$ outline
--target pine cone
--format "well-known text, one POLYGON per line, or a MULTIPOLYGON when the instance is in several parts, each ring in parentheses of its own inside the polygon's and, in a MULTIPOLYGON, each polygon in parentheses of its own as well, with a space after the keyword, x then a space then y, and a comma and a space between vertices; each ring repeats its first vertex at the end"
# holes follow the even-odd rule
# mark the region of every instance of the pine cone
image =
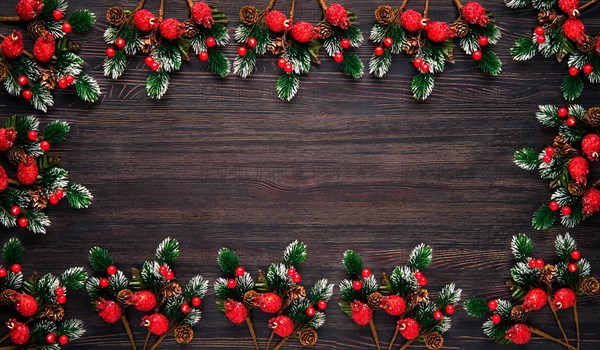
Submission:
POLYGON ((427 290, 423 288, 421 288, 415 293, 411 295, 411 301, 413 304, 417 304, 427 302, 429 299, 429 295, 427 290))
POLYGON ((568 185, 568 192, 574 196, 578 196, 576 197, 582 196, 585 191, 585 187, 583 186, 581 186, 574 181, 571 181, 568 185))
POLYGON ((538 14, 538 22, 540 25, 549 24, 555 21, 555 20, 558 16, 555 10, 551 8, 551 10, 544 11, 540 11, 538 14))
POLYGON ((414 36, 407 36, 403 42, 402 43, 402 51, 409 55, 413 55, 418 51, 419 45, 419 41, 418 37, 414 36))
POLYGON ((278 56, 284 51, 283 45, 283 41, 281 37, 277 37, 272 40, 272 41, 269 47, 269 50, 273 55, 278 56))
POLYGON ((306 292, 303 286, 297 285, 295 285, 290 289, 289 294, 289 299, 293 301, 294 301, 306 298, 306 292))
POLYGON ((376 22, 380 24, 385 26, 389 25, 393 22, 394 18, 394 11, 392 7, 391 6, 383 5, 384 6, 380 6, 375 10, 374 14, 376 22))
POLYGON ((57 81, 51 69, 43 68, 41 68, 40 71, 41 80, 40 84, 45 88, 49 90, 53 90, 56 86, 57 85, 57 81))
POLYGON ((240 10, 239 14, 240 20, 242 23, 250 26, 256 24, 258 21, 258 12, 255 6, 250 6, 246 5, 248 6, 243 6, 240 10))
POLYGON ((436 332, 430 332, 432 333, 428 333, 425 337, 425 344, 428 350, 437 350, 442 348, 444 342, 444 338, 443 337, 440 333, 436 332))
POLYGON ((332 34, 332 26, 328 21, 322 20, 324 21, 320 21, 317 25, 317 27, 319 34, 319 38, 322 40, 328 39, 332 34))
POLYGON ((174 337, 177 343, 180 344, 186 344, 190 343, 193 339, 194 333, 192 328, 186 325, 183 325, 176 328, 175 327, 174 333, 174 337))
POLYGON ((378 292, 374 292, 374 293, 369 294, 367 303, 369 307, 373 310, 377 310, 381 308, 381 302, 383 298, 382 294, 378 292))
POLYGON ((3 82, 6 78, 8 74, 8 69, 4 63, 0 62, 0 82, 3 82))
POLYGON ((124 289, 120 291, 119 291, 117 295, 117 300, 120 306, 121 305, 122 307, 126 307, 130 305, 131 303, 129 299, 129 297, 132 293, 133 292, 129 289, 124 289))
POLYGON ((258 297, 258 293, 254 290, 250 290, 244 294, 243 301, 244 305, 249 309, 255 308, 256 304, 256 298, 258 297))
POLYGON ((541 282, 545 284, 550 288, 556 276, 556 269, 554 265, 546 264, 541 270, 540 279, 541 277, 541 282))
POLYGON ((585 118, 588 124, 589 124, 593 127, 600 127, 600 107, 593 107, 589 109, 588 109, 585 115, 585 118))
POLYGON ((512 308, 511 312, 511 316, 512 320, 518 323, 525 323, 528 317, 528 313, 527 313, 522 305, 517 305, 512 308))
POLYGON ((190 39, 194 37, 199 34, 199 29, 197 23, 190 19, 188 19, 184 21, 185 29, 186 33, 185 31, 184 37, 190 39))
POLYGON ((592 276, 588 276, 582 280, 579 286, 579 291, 584 294, 590 296, 597 294, 600 289, 600 283, 596 278, 592 276))
POLYGON ((469 24, 461 17, 457 19, 456 19, 452 25, 451 26, 451 30, 455 33, 458 38, 462 38, 466 36, 469 32, 469 24))
POLYGON ((41 190, 32 190, 34 191, 30 191, 30 204, 34 209, 42 211, 45 210, 48 204, 48 200, 47 199, 44 195, 41 190))
POLYGON ((61 306, 48 306, 45 310, 43 314, 43 317, 45 317, 50 320, 55 322, 59 322, 63 320, 64 318, 65 311, 64 310, 61 306))
POLYGON ((175 282, 171 282, 166 286, 164 290, 164 294, 165 298, 171 298, 169 297, 181 295, 183 291, 181 286, 177 283, 175 282))
POLYGON ((596 38, 593 38, 588 36, 586 40, 580 43, 577 43, 577 49, 582 52, 585 53, 591 52, 594 48, 596 44, 596 38))
POLYGON ((115 26, 120 26, 125 22, 127 18, 127 14, 125 12, 121 7, 117 6, 113 6, 108 9, 106 13, 106 18, 108 23, 115 26))
POLYGON ((16 165, 20 164, 21 162, 25 160, 26 154, 21 148, 17 147, 12 147, 7 151, 6 155, 8 160, 11 164, 16 165))
POLYGON ((36 40, 41 37, 46 32, 46 28, 42 22, 38 20, 34 20, 27 25, 27 29, 29 34, 33 40, 36 40))
POLYGON ((140 51, 144 54, 150 54, 155 46, 158 44, 158 40, 157 40, 155 35, 154 34, 150 34, 142 39, 142 43, 140 47, 140 51))
POLYGON ((302 346, 313 346, 317 343, 318 339, 318 334, 315 329, 311 328, 303 328, 298 334, 299 340, 302 346))
POLYGON ((15 290, 11 289, 6 289, 0 293, 0 305, 8 306, 12 306, 14 303, 12 299, 12 297, 16 292, 15 290))

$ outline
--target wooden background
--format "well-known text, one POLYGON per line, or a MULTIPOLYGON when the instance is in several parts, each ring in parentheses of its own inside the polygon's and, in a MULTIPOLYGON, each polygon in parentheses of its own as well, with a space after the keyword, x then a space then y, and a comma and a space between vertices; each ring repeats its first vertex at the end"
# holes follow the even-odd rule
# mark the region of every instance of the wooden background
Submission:
MULTIPOLYGON (((27 244, 24 271, 59 272, 72 265, 87 265, 87 250, 96 244, 109 249, 124 271, 152 257, 157 244, 169 234, 181 241, 182 255, 176 266, 177 276, 184 281, 199 273, 212 281, 219 276, 215 252, 224 245, 237 250, 250 272, 279 258, 286 244, 297 238, 307 243, 310 257, 300 271, 308 285, 325 276, 336 284, 344 275, 340 262, 344 249, 357 249, 376 274, 403 263, 413 246, 424 241, 434 248, 434 263, 427 273, 432 291, 452 281, 465 290, 464 296, 507 297, 504 281, 512 264, 508 241, 517 232, 531 233, 540 257, 553 258, 554 235, 568 231, 560 226, 541 233, 530 228, 530 214, 550 197, 544 181, 512 164, 513 151, 525 145, 540 148, 551 140, 552 131, 541 127, 534 116, 538 104, 564 104, 558 85, 567 72, 566 64, 540 58, 528 63, 513 63, 507 51, 513 41, 533 30, 535 11, 506 9, 501 1, 483 1, 495 14, 504 36, 497 50, 505 64, 502 76, 493 79, 479 74, 472 59, 457 51, 457 62, 437 77, 434 94, 424 103, 413 101, 408 92, 414 70, 405 55, 395 57, 392 70, 383 80, 367 75, 357 82, 345 78, 329 58, 302 80, 300 92, 291 104, 277 101, 274 85, 279 72, 272 58, 260 59, 256 74, 245 80, 235 76, 222 80, 211 76, 196 58, 173 76, 171 88, 163 101, 148 100, 143 83, 149 72, 141 57, 130 62, 128 72, 117 82, 102 77, 104 11, 117 2, 72 0, 72 8, 90 7, 101 18, 94 33, 78 39, 91 73, 99 80, 104 94, 101 101, 90 107, 59 91, 56 105, 43 120, 60 118, 72 123, 72 138, 54 152, 61 155, 73 179, 86 185, 96 194, 92 209, 78 212, 67 209, 65 203, 49 210, 53 225, 46 237, 2 228, 3 237, 18 236, 27 244)), ((232 325, 216 310, 212 291, 205 301, 205 317, 188 349, 252 349, 246 328, 232 325)), ((128 340, 120 325, 106 325, 93 313, 84 292, 70 294, 69 315, 85 319, 88 333, 70 349, 129 349, 128 340)), ((373 349, 369 329, 357 326, 332 303, 316 349, 373 349)), ((458 310, 445 344, 447 349, 499 349, 480 331, 480 322, 458 310)), ((600 348, 599 298, 582 298, 581 307, 583 350, 600 348)), ((600 264, 600 217, 571 230, 583 253, 597 269, 600 264)), ((382 1, 342 1, 359 16, 365 36, 371 27, 373 11, 382 1)), ((40 114, 3 92, 0 96, 1 116, 40 114)), ((431 18, 450 21, 456 16, 450 0, 432 0, 431 18)), ((300 0, 297 19, 316 21, 319 14, 316 1, 300 0)), ((245 1, 228 1, 217 5, 232 19, 231 28, 237 25, 237 12, 245 1)), ((547 311, 536 316, 533 324, 553 334, 559 334, 547 311)), ((588 85, 578 102, 589 108, 598 100, 598 88, 588 85)), ((168 1, 167 16, 186 18, 185 1, 168 1)), ((377 315, 383 345, 392 334, 392 318, 377 315)), ((586 24, 595 32, 600 26, 600 12, 596 9, 587 15, 586 24)), ((266 316, 257 313, 256 322, 260 338, 267 338, 266 316)), ((523 349, 559 349, 546 341, 536 339, 523 349)), ((368 42, 358 52, 367 65, 374 46, 368 42)), ((2 1, 1 13, 13 14, 13 1, 2 1)), ((570 312, 563 312, 570 337, 574 336, 570 312)), ((228 58, 235 57, 236 44, 227 47, 228 58)), ((140 341, 146 331, 138 326, 135 334, 140 341)), ((179 348, 171 339, 163 349, 179 348)), ((135 0, 121 2, 123 6, 134 8, 135 0)), ((299 348, 298 341, 290 341, 286 348, 299 348)), ((421 9, 422 0, 408 6, 421 9)), ((281 10, 290 4, 281 0, 281 10)), ((158 1, 148 1, 156 9, 158 1)))

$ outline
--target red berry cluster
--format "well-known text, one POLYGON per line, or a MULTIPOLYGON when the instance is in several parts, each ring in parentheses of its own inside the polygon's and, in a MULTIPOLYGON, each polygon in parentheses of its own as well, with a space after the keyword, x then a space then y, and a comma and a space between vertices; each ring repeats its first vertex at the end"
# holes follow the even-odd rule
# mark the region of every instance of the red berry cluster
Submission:
POLYGON ((174 273, 168 266, 164 265, 163 265, 159 267, 159 274, 160 274, 166 279, 164 280, 170 281, 174 279, 175 278, 175 274, 174 273))
POLYGON ((152 71, 156 71, 160 69, 160 65, 156 62, 152 56, 147 56, 145 59, 145 63, 152 71))

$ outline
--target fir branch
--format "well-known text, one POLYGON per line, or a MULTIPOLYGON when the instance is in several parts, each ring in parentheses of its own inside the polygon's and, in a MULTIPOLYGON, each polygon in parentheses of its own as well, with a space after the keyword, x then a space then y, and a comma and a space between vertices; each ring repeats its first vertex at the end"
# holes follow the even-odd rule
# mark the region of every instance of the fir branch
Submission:
POLYGON ((88 208, 91 204, 93 196, 89 190, 85 187, 79 184, 69 183, 65 191, 65 196, 70 206, 76 209, 81 209, 88 208))
POLYGON ((109 266, 113 265, 113 260, 109 253, 106 249, 98 247, 94 247, 90 249, 89 256, 89 261, 90 265, 94 271, 104 273, 109 266))
POLYGON ((35 108, 43 112, 47 112, 48 108, 53 106, 54 104, 53 98, 51 94, 47 89, 43 87, 38 83, 31 85, 30 90, 32 93, 32 98, 29 103, 35 108))
POLYGON ((564 99, 568 101, 572 101, 579 97, 583 91, 584 85, 583 80, 578 76, 569 76, 564 77, 561 87, 564 99))
POLYGON ((554 224, 555 220, 555 213, 550 209, 548 205, 541 205, 538 209, 532 216, 532 225, 535 229, 540 230, 545 230, 549 228, 554 224))
POLYGON ((155 71, 148 76, 146 84, 146 89, 149 97, 156 99, 160 99, 164 96, 168 89, 169 85, 169 73, 164 71, 155 71))
POLYGON ((191 299, 197 297, 204 298, 207 292, 208 288, 208 281, 204 279, 202 275, 197 275, 191 279, 188 283, 185 288, 184 293, 187 299, 191 299))
POLYGON ((271 264, 268 270, 266 277, 270 288, 277 293, 282 294, 291 287, 292 283, 291 279, 287 275, 287 269, 285 265, 280 263, 281 264, 271 264))
POLYGON ((576 243, 569 233, 563 235, 559 234, 556 238, 555 241, 555 251, 558 257, 563 260, 568 261, 570 258, 573 251, 577 249, 576 243))
POLYGON ((427 245, 421 243, 411 251, 407 263, 408 266, 416 270, 420 270, 425 268, 431 264, 432 260, 432 249, 427 245))
POLYGON ((311 60, 310 55, 306 47, 300 46, 293 46, 288 49, 282 56, 289 63, 293 66, 293 72, 299 75, 308 73, 310 70, 311 60))
POLYGON ((246 53, 246 56, 240 56, 238 55, 235 59, 233 63, 233 72, 243 78, 247 77, 255 70, 256 64, 256 54, 251 50, 246 53))
POLYGON ((3 259, 6 266, 11 266, 15 264, 21 264, 24 254, 24 249, 22 245, 21 241, 15 238, 11 238, 3 245, 2 254, 3 259))
POLYGON ((297 94, 299 88, 300 80, 300 76, 291 72, 290 74, 283 74, 278 80, 276 86, 278 96, 280 100, 289 101, 297 94))
POLYGON ((28 220, 28 224, 27 229, 31 231, 36 234, 46 234, 46 227, 50 226, 50 220, 43 212, 32 209, 29 209, 23 212, 23 216, 28 220))
POLYGON ((159 264, 171 264, 175 262, 180 255, 179 244, 178 240, 168 237, 162 241, 159 245, 156 251, 155 257, 159 264))
POLYGON ((304 263, 307 257, 306 245, 302 242, 296 240, 288 245, 285 250, 282 261, 284 265, 289 266, 296 266, 300 265, 304 263))
POLYGON ((479 297, 475 297, 469 299, 464 302, 464 307, 467 314, 473 317, 481 318, 486 316, 490 314, 488 304, 483 298, 479 297))
POLYGON ((458 304, 461 298, 462 289, 457 289, 454 283, 446 285, 442 288, 438 294, 437 303, 439 304, 440 308, 444 308, 448 305, 454 305, 458 304))
POLYGON ((361 255, 356 252, 352 250, 347 250, 343 255, 342 263, 344 268, 350 276, 360 276, 362 272, 363 268, 363 261, 361 255))
POLYGON ((45 129, 44 134, 44 139, 50 143, 50 144, 55 145, 60 143, 64 141, 68 135, 70 131, 70 127, 68 123, 64 121, 57 120, 48 124, 45 129))
POLYGON ((238 256, 236 252, 224 247, 219 250, 218 255, 217 261, 219 266, 223 272, 228 273, 226 274, 234 275, 236 270, 239 265, 240 267, 240 261, 238 256))
POLYGON ((106 57, 103 64, 104 70, 104 75, 111 78, 115 80, 119 78, 124 72, 127 66, 127 59, 124 51, 118 49, 113 57, 106 57))
POLYGON ((500 74, 502 70, 502 63, 500 59, 493 51, 489 50, 482 50, 482 58, 478 62, 478 66, 483 73, 491 75, 496 76, 500 74))
POLYGON ((162 44, 155 46, 151 54, 154 59, 159 65, 161 70, 165 72, 172 72, 180 69, 182 62, 182 57, 180 52, 178 46, 171 43, 162 43, 162 44))
POLYGON ((69 19, 69 23, 70 23, 74 32, 79 33, 86 33, 92 30, 96 22, 96 18, 94 14, 90 11, 86 9, 80 9, 72 12, 72 13, 69 19))
POLYGON ((231 68, 231 64, 223 53, 218 52, 214 52, 209 55, 208 60, 208 67, 211 72, 221 77, 226 77, 230 72, 231 68))
POLYGON ((310 298, 313 304, 317 304, 320 300, 329 301, 333 295, 333 284, 329 284, 327 279, 322 279, 317 281, 311 289, 310 294, 310 298))
POLYGON ((359 57, 355 54, 350 53, 344 55, 344 58, 341 64, 341 68, 345 75, 352 78, 357 79, 361 78, 364 73, 364 66, 362 62, 359 57))
POLYGON ((83 267, 74 267, 69 269, 62 273, 60 279, 63 285, 68 289, 73 290, 77 290, 83 288, 87 280, 88 276, 87 272, 85 271, 83 267))
POLYGON ((517 40, 511 48, 510 53, 513 57, 514 60, 519 61, 523 61, 532 59, 537 53, 537 47, 535 42, 531 38, 525 37, 526 38, 521 38, 517 40))
POLYGON ((101 94, 99 85, 95 79, 85 73, 81 73, 77 78, 75 84, 76 91, 77 95, 82 101, 87 102, 96 102, 101 94))
POLYGON ((423 101, 427 99, 433 90, 434 84, 435 79, 433 73, 417 73, 413 78, 411 84, 411 88, 413 95, 415 99, 423 101))
POLYGON ((515 152, 514 157, 514 161, 516 165, 525 170, 537 170, 542 162, 537 151, 535 149, 528 147, 519 150, 515 152))
POLYGON ((374 74, 376 77, 381 78, 388 73, 390 67, 392 63, 392 53, 388 50, 384 50, 384 53, 380 56, 372 55, 371 59, 369 63, 369 74, 374 74))
POLYGON ((81 320, 75 319, 68 319, 61 324, 58 329, 58 334, 62 335, 66 335, 70 341, 78 339, 82 337, 85 333, 84 324, 81 320))
POLYGON ((519 262, 527 262, 532 255, 534 246, 532 240, 526 235, 521 233, 517 235, 513 236, 511 243, 511 250, 516 261, 519 262))
POLYGON ((414 271, 406 266, 397 266, 393 271, 390 278, 391 284, 393 289, 397 294, 402 295, 406 295, 410 293, 413 293, 418 290, 419 286, 417 279, 414 276, 414 271))
POLYGON ((562 123, 562 118, 558 114, 558 107, 551 105, 539 105, 539 112, 536 113, 536 116, 539 122, 546 126, 551 127, 559 127, 562 123))

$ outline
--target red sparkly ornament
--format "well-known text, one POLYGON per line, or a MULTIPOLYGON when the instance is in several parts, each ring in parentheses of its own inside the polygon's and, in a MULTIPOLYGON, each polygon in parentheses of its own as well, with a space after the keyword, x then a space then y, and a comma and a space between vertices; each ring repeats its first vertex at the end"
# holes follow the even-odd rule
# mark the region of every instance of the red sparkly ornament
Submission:
POLYGON ((373 314, 373 310, 366 304, 359 301, 355 301, 350 305, 351 307, 352 319, 359 325, 363 326, 367 324, 371 321, 373 314))
POLYGON ((541 309, 545 304, 546 306, 548 296, 544 290, 540 288, 534 288, 527 293, 524 298, 523 307, 527 312, 541 309))
POLYGON ((407 318, 405 319, 400 319, 397 323, 397 328, 402 336, 403 337, 408 340, 413 340, 417 338, 420 332, 420 327, 417 321, 411 318, 407 318))
POLYGON ((552 305, 555 310, 564 309, 570 308, 574 306, 577 297, 575 293, 572 289, 568 288, 561 288, 555 292, 554 297, 552 301, 552 305))
POLYGON ((164 334, 168 331, 169 327, 169 323, 167 318, 163 315, 159 313, 156 313, 151 315, 143 317, 142 320, 142 325, 148 328, 149 332, 155 335, 159 335, 159 336, 164 334))
POLYGON ((579 0, 559 0, 558 3, 560 9, 569 15, 572 15, 574 10, 576 10, 579 6, 579 0))
POLYGON ((9 182, 8 181, 8 176, 6 173, 6 172, 2 166, 0 166, 0 193, 4 192, 8 186, 9 182))
POLYGON ((14 129, 15 128, 0 128, 0 152, 4 152, 8 150, 13 146, 16 139, 17 133, 14 129))
POLYGON ((229 299, 224 302, 225 312, 226 317, 234 324, 240 324, 244 322, 248 316, 248 310, 244 304, 240 302, 232 300, 233 299, 229 299))
POLYGON ((587 176, 589 173, 589 165, 587 160, 580 156, 578 156, 573 158, 569 161, 568 168, 569 173, 572 179, 573 179, 579 184, 585 184, 587 176))
POLYGON ((268 327, 272 329, 275 334, 283 338, 289 337, 292 334, 294 327, 293 321, 289 317, 285 316, 279 316, 269 320, 268 327))
POLYGON ((402 13, 400 18, 402 26, 406 30, 411 32, 415 32, 424 28, 423 20, 423 16, 418 12, 414 10, 409 9, 402 13))
POLYGON ((313 26, 313 25, 307 22, 298 22, 293 25, 292 32, 292 36, 294 40, 303 43, 308 43, 314 39, 318 38, 318 33, 313 26))
POLYGON ((582 201, 583 207, 582 211, 584 215, 588 217, 600 211, 600 190, 596 188, 592 187, 586 190, 582 196, 582 201))
MULTIPOLYGON (((591 133, 585 136, 582 140, 581 147, 583 154, 591 161, 596 161, 599 159, 600 151, 600 135, 591 133)), ((0 139, 1 141, 1 136, 0 139)))
POLYGON ((581 44, 585 43, 586 40, 585 27, 582 21, 576 18, 568 18, 563 24, 563 31, 566 37, 575 42, 581 44))
POLYGON ((397 295, 391 295, 387 297, 384 297, 381 301, 381 307, 390 315, 395 316, 399 316, 403 314, 406 309, 406 304, 405 300, 401 297, 397 295))
POLYGON ((56 43, 54 40, 54 35, 46 31, 42 36, 38 38, 33 46, 33 55, 35 59, 41 62, 46 62, 50 61, 54 55, 55 47, 56 43))
POLYGON ((36 314, 38 309, 38 304, 34 297, 30 295, 22 293, 16 293, 11 297, 15 302, 15 310, 20 314, 25 317, 30 317, 36 314))
POLYGON ((11 35, 9 35, 4 38, 0 47, 4 56, 8 59, 14 59, 18 57, 23 53, 24 47, 23 37, 21 32, 14 30, 11 35))
POLYGON ((168 40, 175 40, 179 38, 184 35, 186 31, 185 29, 185 25, 176 19, 174 18, 168 18, 161 22, 159 27, 160 35, 164 38, 168 40))
POLYGON ((477 2, 469 2, 463 6, 461 10, 462 12, 462 16, 468 23, 472 24, 476 24, 485 27, 489 23, 489 19, 486 13, 486 9, 482 5, 477 2))
POLYGON ((427 36, 430 41, 438 43, 443 42, 449 39, 454 37, 456 34, 451 30, 449 25, 445 22, 441 22, 432 22, 428 24, 425 28, 427 36))
POLYGON ((272 32, 277 33, 282 32, 288 28, 290 24, 288 18, 281 12, 276 10, 272 10, 266 15, 265 22, 267 26, 272 32))
POLYGON ((128 301, 132 303, 133 307, 137 310, 146 312, 153 310, 156 306, 157 301, 155 294, 149 291, 143 290, 132 294, 128 297, 128 301))
POLYGON ((348 16, 348 12, 345 7, 339 4, 335 3, 329 6, 326 11, 325 16, 326 20, 333 26, 339 27, 343 29, 347 29, 350 24, 350 21, 348 16))
POLYGON ((27 325, 23 323, 18 322, 14 319, 10 319, 5 323, 9 329, 9 337, 12 343, 16 345, 23 345, 29 340, 30 336, 30 331, 27 325))
POLYGON ((158 20, 154 14, 148 10, 142 9, 135 12, 133 20, 134 24, 140 31, 144 32, 148 32, 158 28, 160 24, 158 20))
POLYGON ((202 26, 206 28, 211 28, 214 23, 213 15, 212 14, 212 10, 209 5, 204 2, 196 2, 193 6, 191 10, 191 17, 193 21, 202 26))
POLYGON ((505 334, 505 337, 513 343, 519 345, 525 344, 529 342, 531 338, 531 332, 529 328, 526 324, 521 323, 517 323, 508 329, 505 334))
POLYGON ((29 155, 18 165, 17 174, 17 178, 20 183, 24 185, 31 185, 35 182, 37 178, 39 173, 37 164, 34 157, 29 155))
POLYGON ((16 10, 17 14, 21 20, 26 21, 30 21, 35 19, 39 15, 42 10, 44 6, 43 2, 40 0, 20 0, 16 6, 16 10))
POLYGON ((108 323, 112 323, 113 324, 120 320, 122 316, 122 310, 118 303, 114 301, 101 298, 96 303, 96 308, 98 312, 99 317, 104 321, 108 323))
POLYGON ((264 312, 269 313, 275 313, 281 309, 282 305, 282 300, 277 294, 268 292, 270 293, 265 293, 261 295, 257 298, 258 305, 260 309, 264 312))

